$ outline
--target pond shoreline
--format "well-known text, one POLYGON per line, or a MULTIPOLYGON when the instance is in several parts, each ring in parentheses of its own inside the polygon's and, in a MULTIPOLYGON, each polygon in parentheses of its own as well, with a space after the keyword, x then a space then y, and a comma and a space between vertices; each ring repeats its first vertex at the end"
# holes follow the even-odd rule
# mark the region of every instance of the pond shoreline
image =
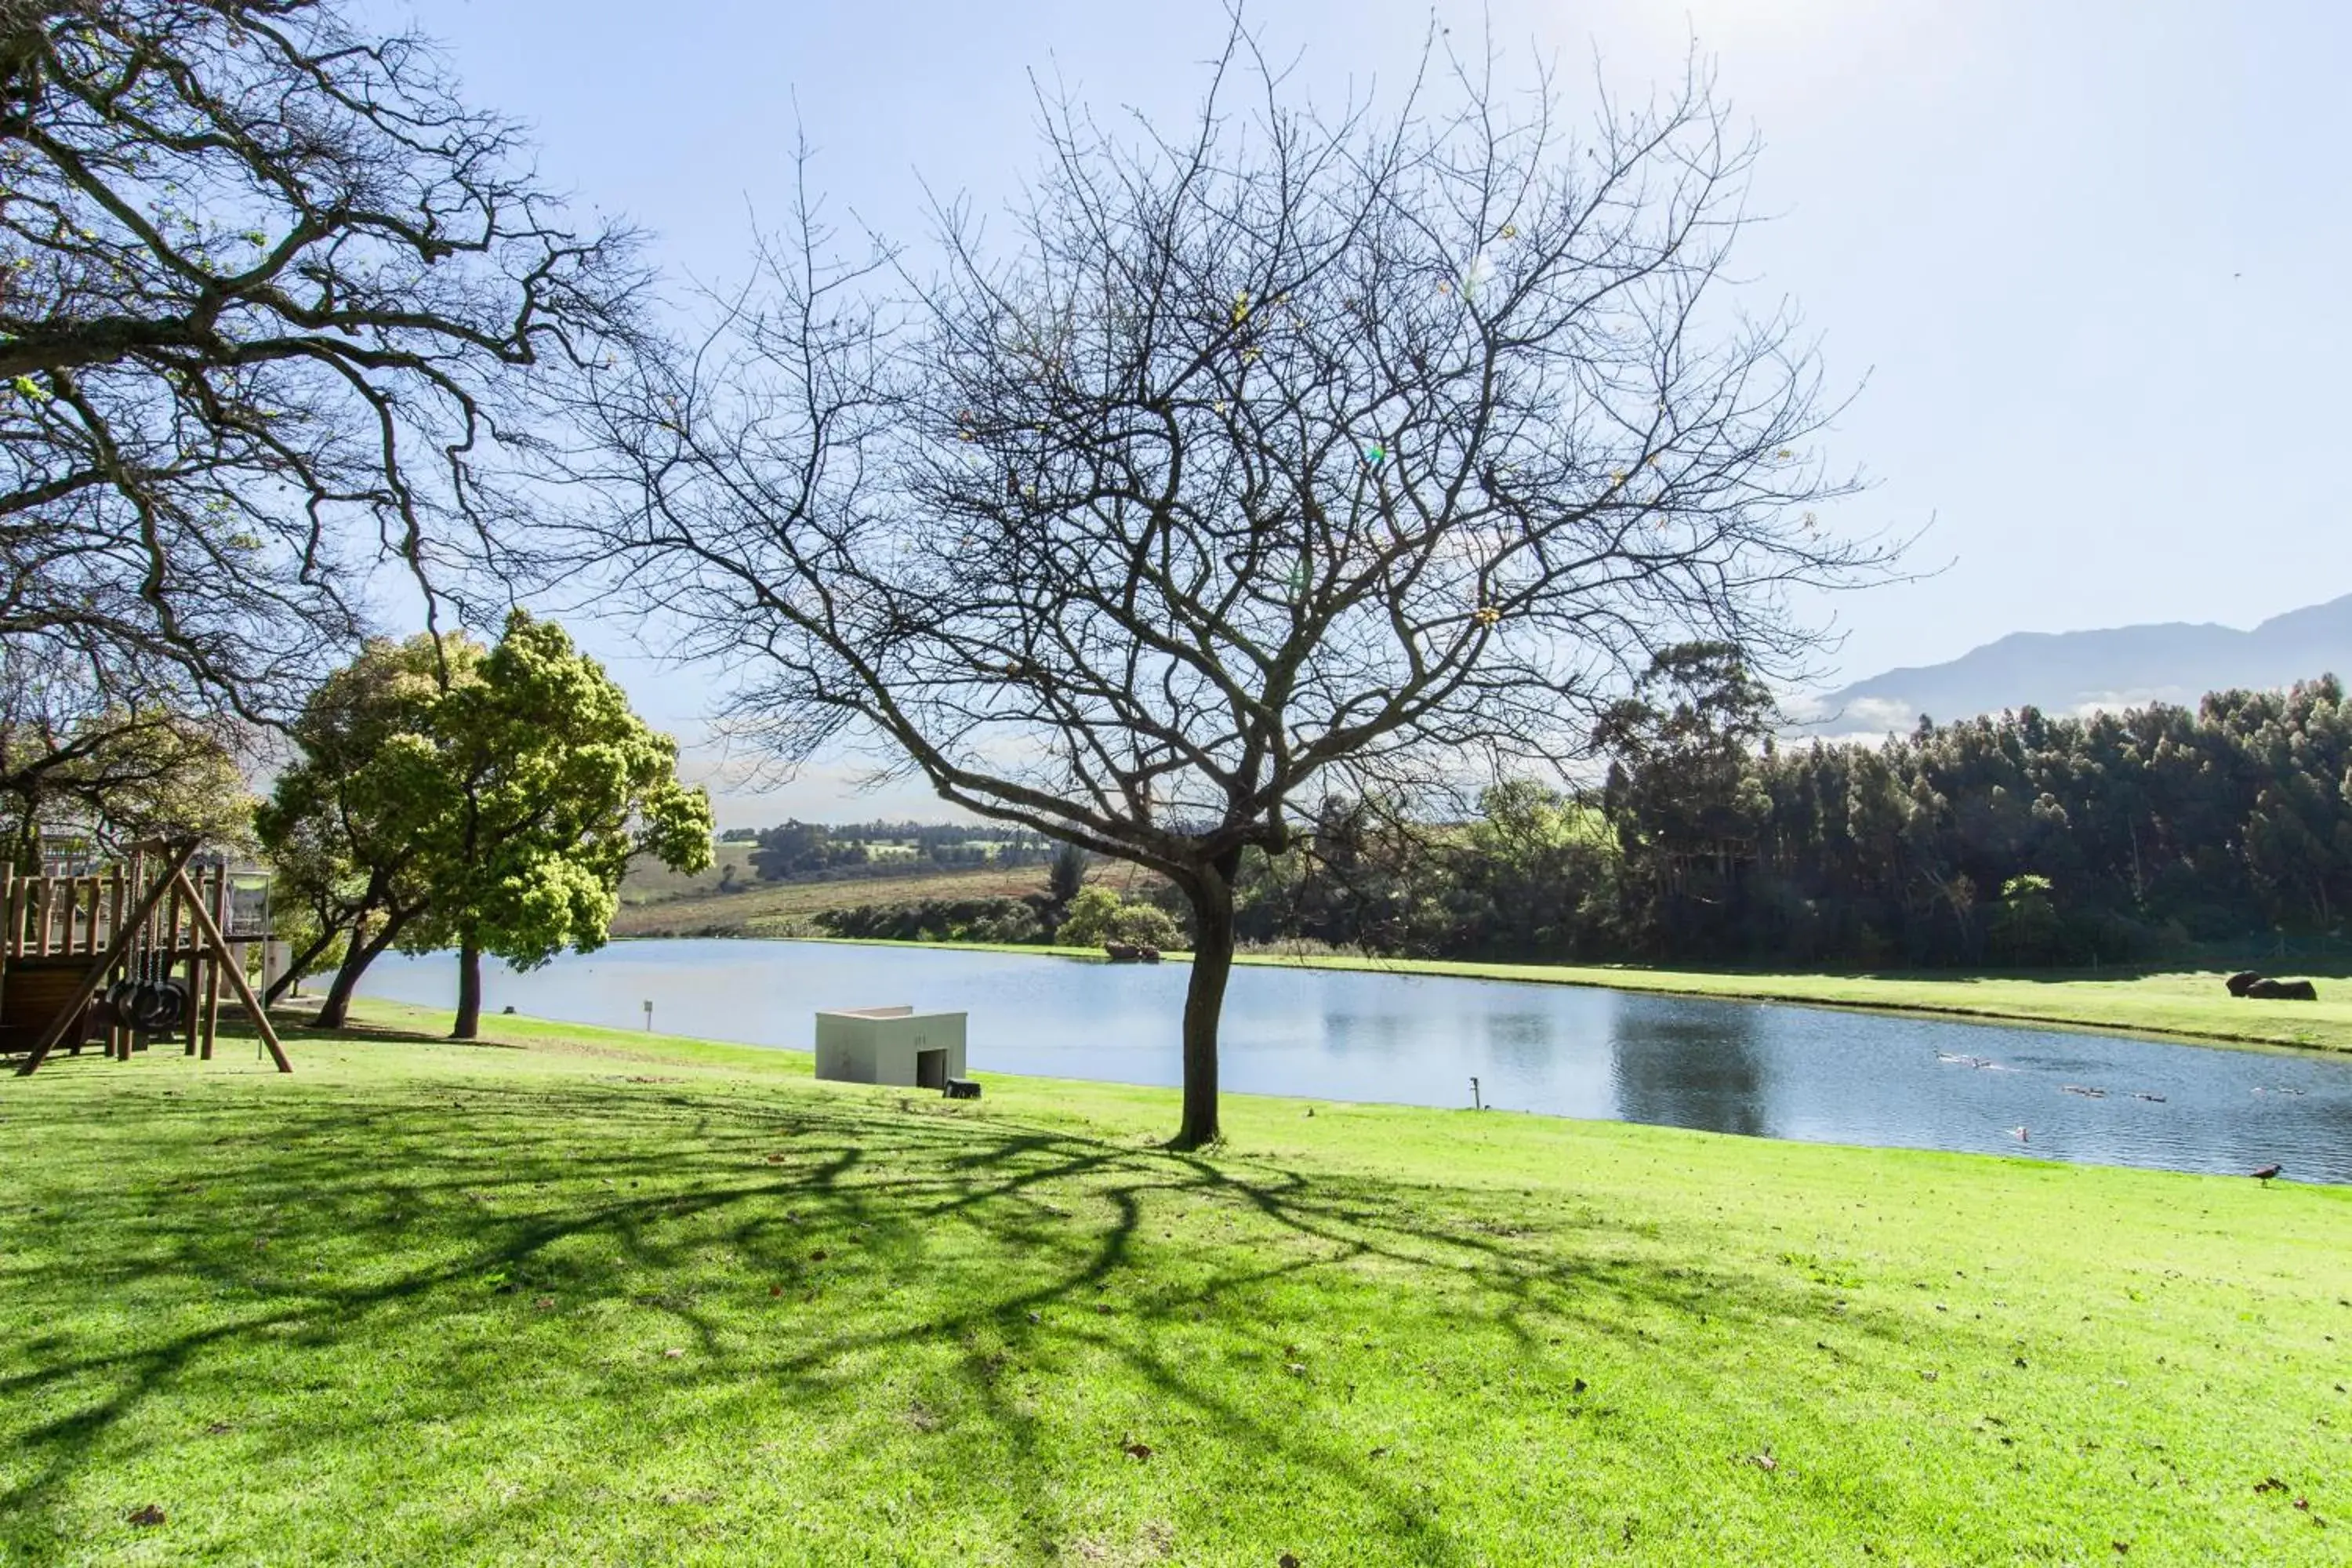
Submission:
MULTIPOLYGON (((1236 965, 1478 980, 1931 1017, 1959 1023, 2092 1031, 2230 1048, 2276 1048, 2305 1053, 2352 1053, 2352 1005, 2279 1003, 2259 1026, 2197 1016, 2263 1006, 2261 1002, 2189 994, 2188 984, 2205 984, 2221 992, 2221 971, 2125 972, 2115 978, 2084 978, 2079 972, 1963 972, 1934 977, 1664 970, 1605 965, 1554 965, 1328 954, 1237 953, 1236 965), (2054 1005, 2033 1006, 2012 990, 2039 987, 2061 993, 2054 1005), (1979 999, 1934 994, 1972 985, 1998 988, 2000 994, 1979 999)), ((995 953, 1101 961, 1099 950, 1052 945, 853 938, 724 935, 710 940, 995 953)), ((678 940, 649 936, 615 938, 615 943, 678 940)), ((1171 951, 1167 962, 1189 963, 1190 953, 1171 951)))
MULTIPOLYGON (((1261 953, 1233 974, 1219 1078, 1227 1090, 1362 1103, 1492 1107, 1800 1140, 1997 1152, 2023 1145, 2062 1160, 2205 1171, 2251 1170, 2283 1159, 2304 1173, 2352 1185, 2352 1057, 1910 1009, 1685 994, 1585 984, 1508 984, 1526 970, 1339 963, 1261 953), (1999 1038, 1970 1025, 2009 1022, 1999 1038)), ((488 1010, 806 1050, 815 1016, 829 1007, 900 1005, 967 1018, 971 1067, 993 1073, 1174 1087, 1182 1081, 1177 1027, 1192 972, 1178 965, 1107 964, 1098 956, 914 943, 683 941, 617 945, 535 972, 485 975, 488 1010)), ((446 952, 376 968, 361 994, 445 1006, 455 989, 455 960, 446 952)))

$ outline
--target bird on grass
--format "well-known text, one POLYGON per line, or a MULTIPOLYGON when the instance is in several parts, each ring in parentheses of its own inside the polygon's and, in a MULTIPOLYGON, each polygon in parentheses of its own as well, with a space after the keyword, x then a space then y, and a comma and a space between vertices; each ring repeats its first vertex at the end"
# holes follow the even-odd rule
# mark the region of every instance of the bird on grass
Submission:
POLYGON ((2271 1181, 2280 1175, 2283 1168, 2280 1163, 2273 1163, 2250 1173, 2252 1176, 2267 1186, 2271 1181))

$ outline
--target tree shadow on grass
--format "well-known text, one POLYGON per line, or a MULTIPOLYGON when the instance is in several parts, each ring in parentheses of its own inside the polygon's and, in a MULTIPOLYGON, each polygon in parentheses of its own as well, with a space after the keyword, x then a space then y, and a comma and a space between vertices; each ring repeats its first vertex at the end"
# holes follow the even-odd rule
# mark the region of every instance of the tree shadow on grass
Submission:
MULTIPOLYGON (((1525 1214, 1502 1194, 1298 1172, 1250 1157, 1180 1155, 982 1108, 685 1077, 667 1081, 618 1072, 478 1079, 457 1072, 363 1086, 130 1075, 11 1104, 0 1147, 26 1176, 0 1207, 16 1236, 0 1360, 0 1510, 26 1540, 61 1531, 79 1479, 146 1458, 162 1413, 353 1384, 355 1363, 487 1338, 480 1352, 407 1367, 393 1420, 449 1420, 509 1384, 551 1376, 562 1343, 529 1338, 545 1321, 605 1357, 593 1375, 629 1414, 633 1443, 688 1443, 712 1396, 750 1393, 810 1418, 854 1425, 876 1370, 911 1349, 960 1402, 1002 1485, 1045 1496, 1068 1454, 1045 1438, 1031 1386, 1057 1367, 1119 1380, 1258 1468, 1304 1470, 1349 1495, 1418 1557, 1444 1561, 1458 1546, 1414 1482, 1374 1462, 1337 1418, 1297 1419, 1240 1382, 1234 1369, 1298 1369, 1296 1321, 1391 1335, 1416 1312, 1444 1315, 1457 1342, 1499 1343, 1533 1367, 1562 1335, 1632 1343, 1663 1321, 1712 1320, 1761 1334, 1826 1320, 1829 1293, 1667 1249, 1591 1210, 1525 1214)), ((270 1464, 318 1467, 388 1419, 386 1403, 352 1397, 273 1430, 270 1464)), ((1893 1333, 1895 1325, 1842 1318, 1844 1332, 1893 1333)))

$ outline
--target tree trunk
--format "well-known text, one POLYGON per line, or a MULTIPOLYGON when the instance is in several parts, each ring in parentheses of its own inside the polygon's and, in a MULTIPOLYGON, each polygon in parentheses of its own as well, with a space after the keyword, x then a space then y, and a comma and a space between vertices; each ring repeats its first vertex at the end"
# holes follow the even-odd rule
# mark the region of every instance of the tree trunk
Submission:
POLYGON ((346 1025, 349 1005, 357 984, 369 965, 389 947, 406 921, 397 918, 388 918, 381 932, 365 942, 353 940, 314 1024, 320 1028, 341 1028, 346 1025))
POLYGON ((330 930, 289 960, 287 970, 264 992, 262 998, 265 1004, 274 1005, 308 973, 308 967, 331 942, 338 932, 330 930))
POLYGON ((468 931, 461 940, 459 953, 459 984, 457 1014, 451 1038, 468 1040, 478 1038, 482 998, 481 952, 475 935, 468 931))
POLYGON ((1196 929, 1182 1027, 1182 1112, 1181 1127, 1171 1146, 1181 1151, 1195 1150, 1219 1139, 1218 1030, 1235 945, 1232 880, 1239 861, 1238 850, 1202 868, 1185 883, 1196 929))

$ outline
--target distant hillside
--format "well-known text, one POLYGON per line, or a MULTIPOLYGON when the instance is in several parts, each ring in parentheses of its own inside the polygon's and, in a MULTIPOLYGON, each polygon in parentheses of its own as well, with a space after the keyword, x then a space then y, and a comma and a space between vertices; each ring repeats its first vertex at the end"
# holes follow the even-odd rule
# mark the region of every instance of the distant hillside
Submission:
POLYGON ((2352 679, 2352 595, 2273 617, 2248 631, 2210 624, 2175 623, 2056 634, 2013 633, 1942 665, 1891 670, 1832 693, 1789 705, 1806 732, 1850 737, 1910 730, 1923 712, 1941 722, 2030 705, 2057 716, 2161 701, 2192 706, 2209 690, 2270 688, 2331 672, 2352 679))
POLYGON ((1040 865, 1005 868, 984 867, 934 870, 900 877, 798 882, 741 881, 731 891, 698 890, 659 899, 624 901, 611 929, 615 937, 713 936, 782 936, 811 934, 814 916, 827 910, 940 900, 1018 899, 1045 889, 1046 870, 1040 865))

